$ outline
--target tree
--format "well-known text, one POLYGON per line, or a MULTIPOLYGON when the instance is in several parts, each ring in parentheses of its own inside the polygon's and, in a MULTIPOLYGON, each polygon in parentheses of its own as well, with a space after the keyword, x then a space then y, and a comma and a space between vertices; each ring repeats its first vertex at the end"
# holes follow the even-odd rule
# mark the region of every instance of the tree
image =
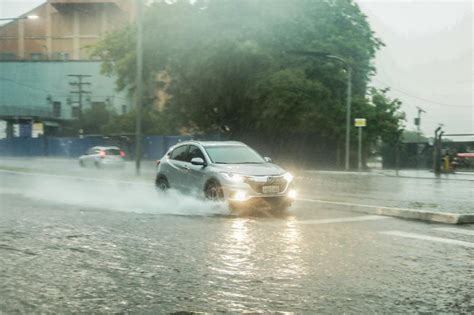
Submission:
MULTIPOLYGON (((366 96, 370 77, 376 71, 371 63, 377 51, 383 44, 375 35, 358 6, 351 0, 294 1, 276 0, 204 0, 192 1, 156 1, 147 11, 144 29, 144 47, 146 98, 152 98, 158 86, 157 73, 167 72, 171 79, 167 92, 171 95, 163 117, 172 117, 173 128, 201 133, 217 133, 225 130, 230 137, 244 139, 255 137, 274 147, 288 141, 315 141, 333 151, 343 141, 345 126, 346 73, 339 63, 328 60, 294 56, 286 53, 290 50, 323 51, 339 55, 345 58, 353 68, 354 106, 357 114, 381 120, 367 132, 367 140, 374 142, 378 137, 386 138, 390 129, 400 117, 389 107, 394 105, 381 90, 372 95, 372 106, 366 96)), ((130 26, 105 38, 95 49, 95 54, 104 60, 103 72, 118 76, 117 87, 133 92, 135 81, 135 28, 130 26)))

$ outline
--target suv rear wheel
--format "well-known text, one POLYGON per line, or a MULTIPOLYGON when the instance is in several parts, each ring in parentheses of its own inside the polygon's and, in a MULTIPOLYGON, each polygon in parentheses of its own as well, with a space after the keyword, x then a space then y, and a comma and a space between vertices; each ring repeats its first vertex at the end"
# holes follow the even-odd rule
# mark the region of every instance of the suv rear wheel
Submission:
POLYGON ((168 190, 170 187, 170 186, 166 178, 162 177, 158 177, 155 182, 155 187, 156 185, 157 190, 164 192, 168 190))

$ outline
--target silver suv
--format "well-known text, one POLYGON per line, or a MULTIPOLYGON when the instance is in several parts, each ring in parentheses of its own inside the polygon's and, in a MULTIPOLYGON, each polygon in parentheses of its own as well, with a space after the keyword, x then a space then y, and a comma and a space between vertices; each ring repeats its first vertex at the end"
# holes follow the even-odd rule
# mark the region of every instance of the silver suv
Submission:
POLYGON ((164 191, 173 188, 183 191, 192 191, 208 199, 219 201, 227 201, 232 209, 241 208, 249 208, 249 206, 263 206, 279 211, 287 209, 296 196, 296 192, 292 187, 293 176, 282 168, 272 163, 270 159, 261 157, 258 153, 243 143, 231 141, 208 142, 202 141, 186 141, 178 144, 170 148, 163 158, 158 163, 158 171, 155 182, 157 189, 164 191))

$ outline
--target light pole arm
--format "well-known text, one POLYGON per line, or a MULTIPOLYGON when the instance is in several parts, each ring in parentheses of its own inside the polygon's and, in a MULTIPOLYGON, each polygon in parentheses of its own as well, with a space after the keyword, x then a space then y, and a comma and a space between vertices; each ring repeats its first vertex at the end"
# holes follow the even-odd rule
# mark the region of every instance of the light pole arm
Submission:
POLYGON ((0 21, 13 21, 17 20, 32 19, 36 19, 39 17, 36 15, 29 15, 27 16, 18 17, 12 18, 0 18, 0 21))

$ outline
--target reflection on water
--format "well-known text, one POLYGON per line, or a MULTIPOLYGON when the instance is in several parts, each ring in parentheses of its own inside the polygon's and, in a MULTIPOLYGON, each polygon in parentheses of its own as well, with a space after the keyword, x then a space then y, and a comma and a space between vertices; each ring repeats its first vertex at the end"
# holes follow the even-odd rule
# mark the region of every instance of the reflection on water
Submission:
POLYGON ((299 225, 294 217, 286 217, 288 218, 275 220, 248 218, 234 218, 226 221, 224 225, 226 230, 223 234, 223 238, 215 242, 209 253, 210 268, 215 275, 212 284, 216 284, 216 297, 226 301, 232 311, 248 310, 259 311, 262 304, 267 303, 252 292, 256 284, 261 283, 269 290, 271 295, 279 298, 291 287, 298 287, 297 280, 307 274, 303 253, 303 239, 299 225))
POLYGON ((278 268, 277 273, 285 277, 302 277, 306 272, 302 255, 302 247, 303 241, 301 235, 300 226, 294 217, 288 217, 281 232, 281 237, 278 243, 282 245, 280 263, 276 267, 278 268))
MULTIPOLYGON (((252 238, 252 236, 249 230, 249 219, 240 218, 230 220, 226 225, 227 232, 225 237, 218 245, 218 260, 221 264, 216 269, 221 273, 227 275, 238 275, 248 277, 250 277, 254 271, 254 263, 252 259, 253 254, 255 251, 256 242, 252 238)), ((233 281, 239 281, 235 278, 230 280, 233 281)))
POLYGON ((270 271, 275 276, 279 278, 285 278, 300 277, 305 274, 304 259, 302 256, 302 250, 303 239, 301 235, 300 226, 294 217, 289 217, 284 220, 273 221, 271 222, 255 220, 247 218, 236 218, 228 221, 226 225, 227 232, 224 238, 216 243, 215 251, 219 262, 215 269, 225 275, 237 275, 249 278, 261 276, 270 271), (270 236, 260 237, 263 227, 263 225, 272 224, 274 233, 270 236))

